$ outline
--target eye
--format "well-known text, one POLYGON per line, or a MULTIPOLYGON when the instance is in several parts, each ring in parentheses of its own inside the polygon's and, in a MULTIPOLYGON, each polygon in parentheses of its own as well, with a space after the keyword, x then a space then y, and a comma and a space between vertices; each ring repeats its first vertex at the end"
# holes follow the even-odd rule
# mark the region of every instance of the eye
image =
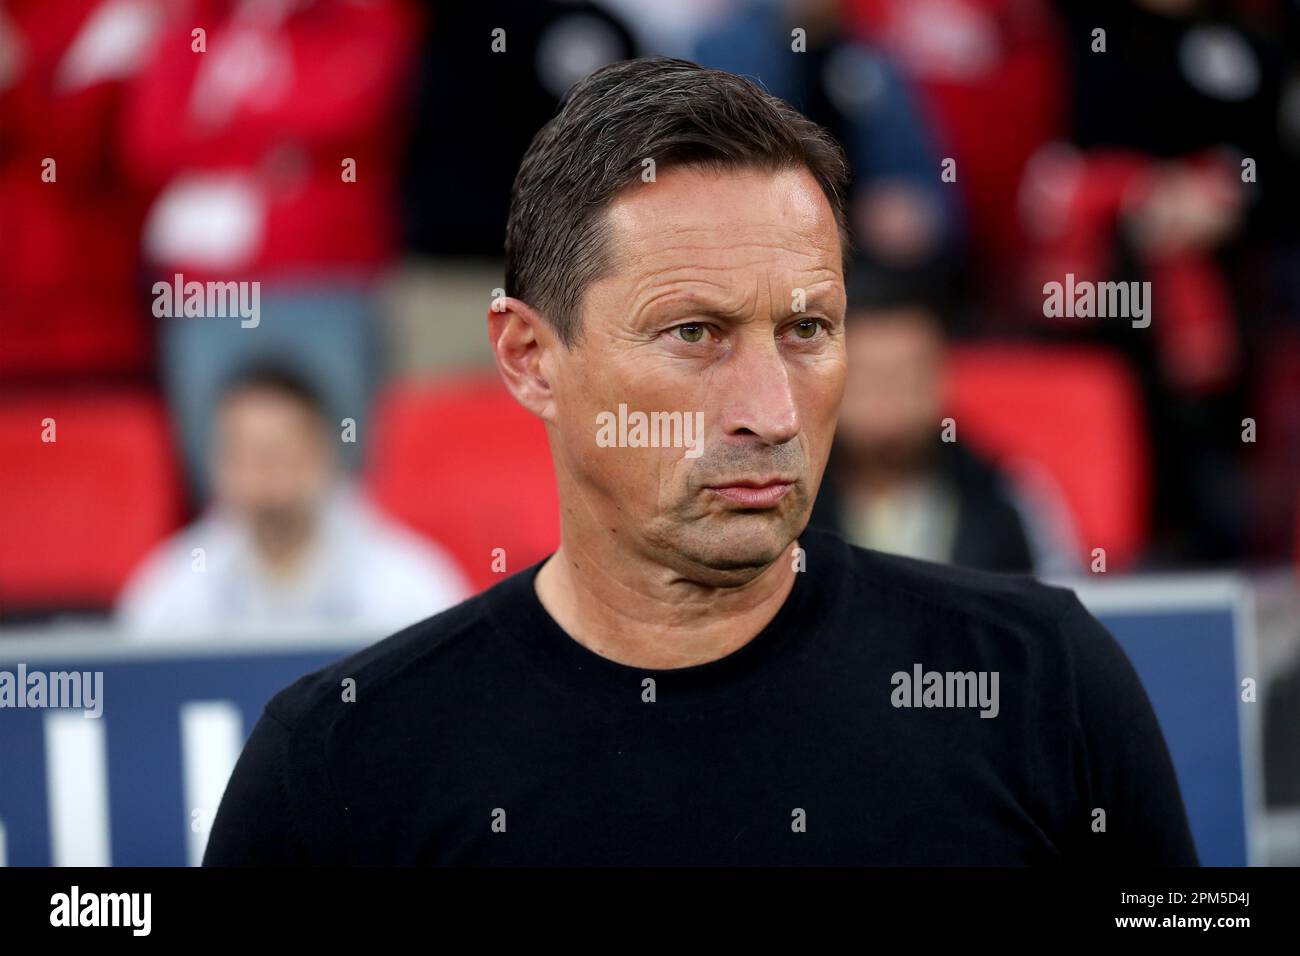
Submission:
POLYGON ((806 319, 800 321, 793 326, 795 336, 801 339, 808 340, 814 338, 821 328, 821 323, 813 319, 806 319))
POLYGON ((688 324, 675 327, 674 331, 678 333, 681 339, 689 343, 697 343, 703 340, 706 333, 705 325, 700 324, 688 324))

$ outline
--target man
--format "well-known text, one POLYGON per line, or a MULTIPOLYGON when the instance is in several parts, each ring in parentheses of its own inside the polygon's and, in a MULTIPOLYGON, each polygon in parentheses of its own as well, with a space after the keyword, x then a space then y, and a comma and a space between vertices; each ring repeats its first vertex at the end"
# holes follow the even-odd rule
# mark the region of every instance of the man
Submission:
POLYGON ((238 372, 225 388, 215 413, 216 444, 210 460, 215 502, 205 517, 156 549, 128 583, 118 606, 118 623, 128 639, 224 639, 244 634, 314 637, 324 628, 345 629, 380 637, 455 604, 470 592, 463 573, 442 550, 381 516, 341 479, 335 441, 319 395, 286 364, 267 362, 238 372))
POLYGON ((562 507, 562 541, 555 555, 476 598, 296 683, 269 702, 229 782, 206 849, 207 864, 1020 864, 1098 861, 1194 863, 1196 858, 1170 759, 1139 681, 1117 645, 1069 591, 854 549, 832 534, 804 531, 830 446, 844 379, 843 155, 819 129, 742 77, 656 57, 606 66, 578 85, 528 149, 514 187, 507 239, 506 295, 487 315, 500 374, 517 399, 547 426, 562 507), (905 686, 916 670, 971 674, 961 697, 923 694, 905 686))
POLYGON ((838 531, 850 543, 875 550, 991 571, 1059 575, 1079 572, 1078 552, 1064 500, 1037 486, 1023 487, 963 442, 942 440, 947 346, 940 300, 878 276, 865 278, 859 269, 848 282, 846 387, 830 462, 810 522, 838 531))

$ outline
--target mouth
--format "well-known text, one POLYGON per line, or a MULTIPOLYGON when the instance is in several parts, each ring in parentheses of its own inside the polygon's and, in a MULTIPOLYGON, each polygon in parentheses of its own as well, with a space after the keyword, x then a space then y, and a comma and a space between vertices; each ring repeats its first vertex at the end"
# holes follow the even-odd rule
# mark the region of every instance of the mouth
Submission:
POLYGON ((794 487, 794 480, 781 477, 763 477, 752 479, 739 479, 722 484, 707 486, 707 490, 739 507, 749 509, 766 509, 775 507, 794 487))

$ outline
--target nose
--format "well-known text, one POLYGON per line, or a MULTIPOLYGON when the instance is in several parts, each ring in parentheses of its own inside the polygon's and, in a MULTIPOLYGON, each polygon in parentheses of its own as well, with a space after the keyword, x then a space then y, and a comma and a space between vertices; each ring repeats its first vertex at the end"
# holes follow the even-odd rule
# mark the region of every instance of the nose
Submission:
POLYGON ((725 388, 727 393, 722 412, 722 430, 728 436, 755 436, 768 445, 781 445, 796 438, 800 430, 800 417, 787 365, 774 338, 767 336, 763 343, 748 341, 737 347, 728 364, 725 388))

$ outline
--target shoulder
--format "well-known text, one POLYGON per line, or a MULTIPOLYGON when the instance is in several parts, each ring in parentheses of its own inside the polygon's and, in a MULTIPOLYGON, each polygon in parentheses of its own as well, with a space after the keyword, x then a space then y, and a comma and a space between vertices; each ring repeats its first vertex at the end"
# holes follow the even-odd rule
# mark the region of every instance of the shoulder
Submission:
POLYGON ((895 621, 942 636, 943 641, 983 646, 1001 657, 1011 652, 1029 663, 1031 673, 1064 689, 1070 702, 1080 695, 1101 699, 1113 693, 1140 703, 1140 682, 1126 654, 1110 631, 1086 608, 1072 588, 1043 582, 1030 575, 988 572, 930 562, 856 547, 833 536, 847 561, 853 589, 869 614, 878 609, 895 621))
POLYGON ((982 617, 1026 617, 1032 620, 1058 621, 1077 600, 1071 588, 1046 583, 1028 574, 984 571, 886 553, 849 544, 830 532, 811 529, 807 534, 815 537, 819 546, 838 548, 859 586, 891 591, 908 600, 930 606, 936 610, 982 617))
POLYGON ((337 493, 336 520, 349 529, 348 546, 367 581, 367 588, 383 601, 398 600, 422 588, 434 603, 432 609, 441 610, 471 593, 470 585, 460 566, 443 547, 393 519, 358 492, 344 489, 337 493))
POLYGON ((390 690, 409 687, 414 682, 432 686, 441 680, 454 680, 456 670, 466 667, 466 655, 471 658, 492 655, 491 626, 487 614, 487 592, 463 601, 407 627, 355 653, 304 676, 275 695, 266 706, 267 713, 293 731, 310 726, 321 732, 345 711, 339 707, 344 681, 351 678, 358 693, 373 699, 390 690))
POLYGON ((366 569, 378 586, 395 580, 405 585, 418 584, 461 598, 470 593, 470 586, 458 563, 440 545, 392 522, 381 520, 376 527, 376 532, 366 543, 367 560, 366 569))
POLYGON ((208 591, 209 573, 217 571, 229 549, 229 535, 223 525, 211 517, 205 517, 156 545, 132 571, 118 596, 114 613, 117 624, 134 637, 153 636, 156 631, 169 632, 195 622, 203 616, 203 600, 208 591))
POLYGON ((851 545, 830 532, 810 529, 805 536, 809 538, 810 563, 817 550, 834 554, 847 566, 852 592, 871 607, 886 607, 914 622, 960 622, 964 630, 977 627, 982 633, 1018 633, 1042 642, 1057 639, 1080 615, 1088 616, 1071 588, 1044 583, 1031 575, 983 571, 895 555, 851 545))

